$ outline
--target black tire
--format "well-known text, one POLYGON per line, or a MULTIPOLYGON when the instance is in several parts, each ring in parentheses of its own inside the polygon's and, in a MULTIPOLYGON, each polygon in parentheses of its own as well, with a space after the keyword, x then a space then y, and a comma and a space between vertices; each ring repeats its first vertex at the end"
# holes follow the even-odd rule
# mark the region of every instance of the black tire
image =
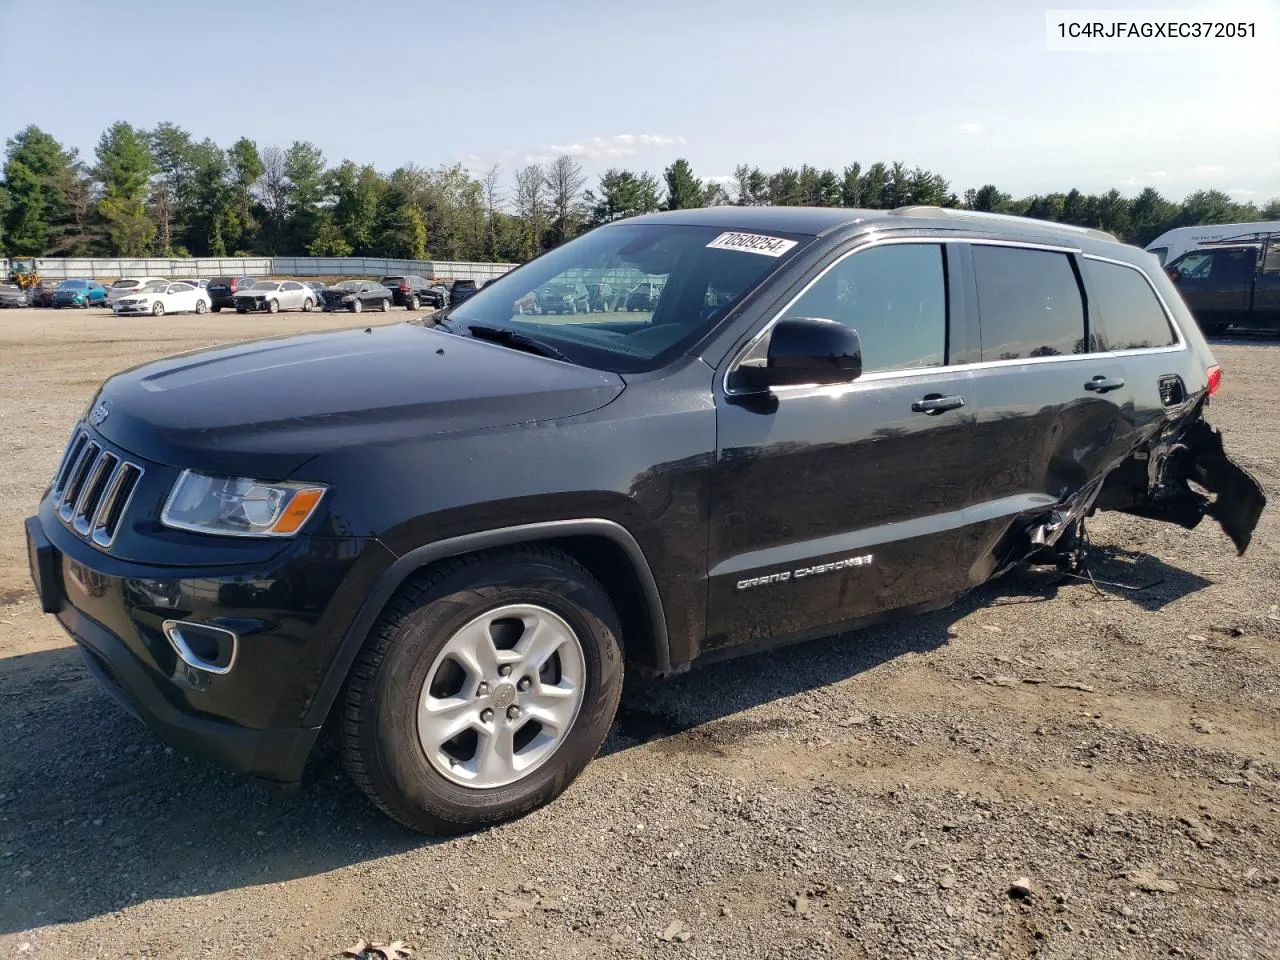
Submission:
POLYGON ((363 306, 362 302, 358 297, 352 301, 350 309, 352 313, 358 313, 362 312, 363 306))
POLYGON ((436 835, 459 833, 516 818, 555 799, 599 751, 614 719, 624 680, 618 616, 604 589, 585 568, 558 550, 533 545, 479 553, 439 564, 396 594, 370 633, 349 674, 340 702, 340 747, 348 773, 379 809, 410 830, 436 835), (575 721, 553 754, 524 777, 505 786, 479 790, 450 782, 430 763, 417 737, 417 708, 420 691, 437 656, 457 630, 484 611, 517 602, 539 604, 569 623, 581 646, 585 667, 584 697, 575 721))
POLYGON ((387 298, 383 298, 380 303, 380 312, 388 312, 391 308, 391 300, 387 298))
POLYGON ((162 301, 157 301, 152 307, 151 312, 153 316, 158 318, 165 316, 165 309, 162 301))
POLYGON ((214 313, 220 312, 222 308, 219 304, 211 307, 211 311, 214 313))
POLYGON ((197 315, 202 315, 206 313, 208 308, 206 303, 202 298, 197 300, 195 311, 197 315))
POLYGON ((267 302, 267 312, 274 314, 278 313, 280 310, 280 306, 278 300, 272 299, 267 302))
POLYGON ((246 307, 237 306, 235 309, 238 314, 246 314, 248 311, 246 307))
POLYGON ((311 298, 306 298, 303 302, 302 308, 303 312, 311 312, 313 308, 314 304, 311 298))
POLYGON ((418 294, 413 294, 410 299, 407 305, 407 309, 415 311, 419 310, 420 306, 420 300, 418 294))

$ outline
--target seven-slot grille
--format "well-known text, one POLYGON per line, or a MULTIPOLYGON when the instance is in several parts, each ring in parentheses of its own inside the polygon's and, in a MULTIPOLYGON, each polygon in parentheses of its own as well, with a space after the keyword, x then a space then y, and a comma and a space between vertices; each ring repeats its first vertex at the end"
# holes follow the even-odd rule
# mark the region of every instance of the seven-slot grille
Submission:
POLYGON ((107 450, 81 427, 74 434, 54 478, 51 494, 59 518, 77 533, 103 548, 111 546, 132 496, 143 473, 142 467, 107 450))

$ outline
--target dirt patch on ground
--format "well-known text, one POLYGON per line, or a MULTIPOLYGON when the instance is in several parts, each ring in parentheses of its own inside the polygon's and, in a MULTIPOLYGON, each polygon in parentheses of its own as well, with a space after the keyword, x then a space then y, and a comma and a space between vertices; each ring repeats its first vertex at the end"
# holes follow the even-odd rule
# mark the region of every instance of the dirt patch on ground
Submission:
MULTIPOLYGON (((323 750, 297 796, 281 797, 168 750, 118 709, 30 594, 20 526, 51 474, 72 425, 103 378, 121 367, 215 342, 352 324, 346 316, 112 318, 107 314, 11 311, 0 314, 0 746, 0 953, 25 957, 330 957, 360 937, 413 942, 420 957, 552 956, 557 957, 1276 957, 1280 952, 1280 523, 1270 507, 1244 559, 1210 523, 1193 532, 1110 515, 1093 523, 1097 578, 1141 590, 1074 582, 1040 570, 1011 576, 934 615, 704 669, 663 683, 629 680, 619 721, 601 756, 559 802, 518 822, 443 843, 409 836, 371 810, 323 750)), ((1278 344, 1234 339, 1214 345, 1226 379, 1211 418, 1227 432, 1228 449, 1280 498, 1278 344)))

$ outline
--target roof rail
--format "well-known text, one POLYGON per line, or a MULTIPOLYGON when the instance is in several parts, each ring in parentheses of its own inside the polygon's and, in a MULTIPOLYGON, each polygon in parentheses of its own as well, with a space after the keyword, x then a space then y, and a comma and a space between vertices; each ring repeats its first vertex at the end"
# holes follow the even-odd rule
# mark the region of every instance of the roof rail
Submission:
POLYGON ((1084 235, 1097 239, 1115 242, 1120 242, 1115 235, 1098 229, 1009 214, 1003 214, 927 205, 910 205, 896 208, 889 211, 892 215, 932 217, 951 219, 1015 223, 1033 227, 1041 227, 1054 232, 1065 232, 1084 235))

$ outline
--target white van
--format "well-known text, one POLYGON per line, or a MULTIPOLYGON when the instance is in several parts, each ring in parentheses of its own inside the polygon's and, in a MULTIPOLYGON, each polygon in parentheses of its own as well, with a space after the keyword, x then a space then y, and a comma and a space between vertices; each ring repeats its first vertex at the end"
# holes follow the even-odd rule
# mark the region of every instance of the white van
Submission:
POLYGON ((1228 240, 1238 238, 1247 239, 1255 233, 1280 231, 1280 221, 1267 221, 1226 224, 1216 224, 1175 228, 1160 235, 1145 247, 1146 251, 1155 255, 1163 265, 1167 265, 1184 253, 1210 241, 1228 240))

